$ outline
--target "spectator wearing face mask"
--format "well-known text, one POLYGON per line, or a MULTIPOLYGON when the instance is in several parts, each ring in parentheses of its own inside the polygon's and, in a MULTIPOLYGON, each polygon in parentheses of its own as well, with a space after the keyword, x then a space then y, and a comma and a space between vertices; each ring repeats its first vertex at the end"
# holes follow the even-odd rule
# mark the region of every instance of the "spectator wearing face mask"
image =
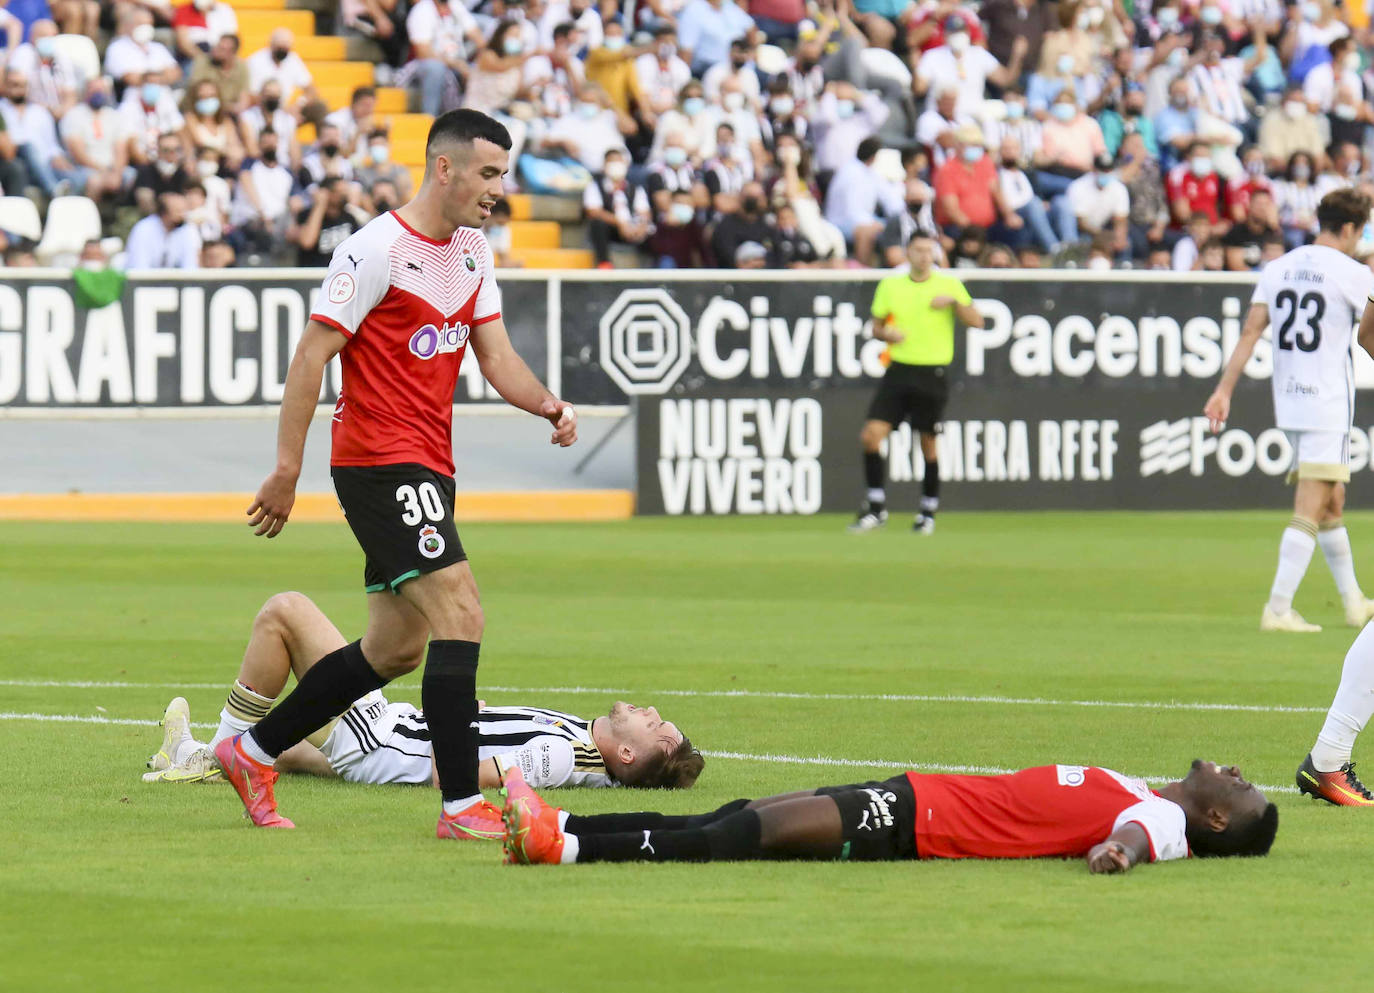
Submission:
POLYGON ((1199 258, 1203 245, 1211 238, 1212 226, 1207 214, 1198 211, 1189 218, 1182 235, 1175 244, 1171 256, 1171 269, 1178 272, 1189 271, 1199 268, 1199 258))
MULTIPOLYGON (((1246 100, 1244 82, 1255 66, 1262 60, 1264 48, 1257 49, 1248 63, 1236 57, 1225 57, 1226 43, 1222 36, 1214 32, 1208 32, 1202 36, 1201 45, 1202 58, 1190 71, 1188 78, 1192 88, 1198 95, 1200 109, 1214 118, 1239 129, 1250 138, 1254 138, 1254 122, 1246 100)), ((1220 10, 1216 7, 1203 7, 1204 11, 1209 9, 1220 10)))
POLYGON ((1118 177, 1127 188, 1130 205, 1128 220, 1128 235, 1133 259, 1143 259, 1149 255, 1153 246, 1163 242, 1169 229, 1170 212, 1158 161, 1145 153, 1142 137, 1138 133, 1125 135, 1118 156, 1118 177))
POLYGON ((691 196, 700 184, 687 152, 685 136, 678 131, 666 136, 662 156, 649 159, 646 187, 656 218, 661 220, 678 193, 685 193, 691 196))
POLYGON ((224 107, 214 82, 210 80, 203 80, 188 92, 186 121, 182 134, 184 146, 189 149, 204 147, 216 149, 232 171, 236 170, 244 158, 244 151, 238 130, 224 107))
POLYGON ((1019 152, 1021 167, 1030 166, 1040 155, 1043 142, 1043 128, 1040 122, 1027 113, 1027 105, 1025 96, 1015 89, 1008 89, 1002 95, 1004 111, 1002 117, 989 120, 985 127, 986 144, 991 148, 1000 148, 1006 138, 1015 138, 1019 152))
POLYGON ((1248 212, 1253 194, 1258 191, 1264 191, 1272 194, 1272 183, 1267 174, 1262 153, 1257 146, 1252 145, 1245 148, 1241 153, 1242 171, 1225 182, 1225 203, 1228 216, 1233 223, 1238 223, 1244 219, 1248 212))
POLYGON ((156 157, 152 162, 139 167, 135 176, 133 187, 134 200, 141 212, 146 215, 154 211, 158 197, 165 193, 184 193, 191 178, 184 166, 184 146, 181 136, 175 133, 166 133, 159 138, 156 157))
POLYGON ((713 66, 729 59, 729 45, 733 40, 746 34, 755 27, 753 19, 731 0, 688 0, 677 19, 678 39, 685 58, 689 63, 694 76, 701 77, 713 66))
POLYGON ((820 191, 815 177, 810 152, 804 144, 790 135, 784 135, 779 138, 775 153, 776 163, 776 173, 769 192, 774 202, 782 201, 797 204, 807 202, 808 219, 819 215, 820 191))
POLYGON ((180 67, 169 50, 155 39, 152 16, 144 7, 130 6, 125 8, 119 22, 119 32, 106 49, 103 71, 123 86, 132 87, 146 81, 170 85, 179 82, 181 75, 180 67))
POLYGON ((729 125, 733 139, 738 157, 751 159, 750 171, 761 174, 766 170, 767 159, 759 117, 734 79, 727 79, 723 82, 719 103, 708 108, 708 112, 718 121, 717 137, 719 138, 719 127, 729 125))
POLYGON ((391 156, 389 134, 385 128, 378 127, 371 130, 369 134, 364 136, 365 143, 358 157, 354 172, 354 179, 365 191, 374 190, 379 183, 386 183, 393 187, 401 203, 407 202, 412 196, 413 184, 409 169, 396 163, 391 156))
POLYGON ((830 264, 822 259, 813 244, 800 228, 796 209, 790 204, 784 203, 777 208, 775 221, 776 237, 772 261, 775 267, 789 269, 829 268, 830 264))
POLYGON ((742 106, 756 113, 762 105, 760 81, 753 59, 754 46, 748 36, 735 38, 730 45, 728 61, 713 65, 702 77, 704 94, 709 101, 714 101, 723 95, 726 81, 734 84, 727 89, 742 94, 744 102, 742 106))
POLYGON ((1013 212, 1008 210, 1003 200, 994 162, 986 153, 981 131, 975 127, 958 132, 959 154, 946 162, 934 174, 935 220, 947 234, 957 237, 958 231, 971 226, 986 229, 1013 212))
POLYGON ((67 157, 58 137, 56 124, 50 111, 28 100, 28 80, 13 69, 6 69, 3 78, 3 97, 0 101, 0 118, 3 122, 5 135, 17 146, 19 156, 27 168, 30 179, 49 197, 83 192, 88 174, 87 170, 74 164, 67 157))
POLYGON ((728 268, 736 266, 737 252, 742 245, 751 242, 763 247, 770 259, 776 243, 776 229, 767 219, 765 193, 761 183, 752 182, 746 184, 738 201, 740 209, 723 214, 711 237, 711 247, 717 267, 728 268))
POLYGON ((185 60, 190 60, 201 54, 209 52, 214 44, 226 34, 238 35, 238 21, 233 7, 220 0, 191 0, 179 5, 175 10, 171 21, 178 55, 185 60))
POLYGON ((463 97, 463 106, 489 114, 505 111, 515 100, 526 98, 528 94, 523 80, 523 70, 526 63, 535 53, 525 49, 518 23, 512 20, 502 20, 496 27, 488 43, 482 48, 469 72, 468 85, 463 97))
POLYGON ((276 82, 280 88, 284 105, 289 109, 293 110, 317 98, 312 75, 299 54, 293 51, 294 37, 289 29, 277 28, 271 33, 268 46, 249 56, 246 62, 249 74, 250 90, 259 94, 269 80, 276 82))
POLYGON ((1065 196, 1074 212, 1079 233, 1095 238, 1101 234, 1116 259, 1123 261, 1130 259, 1128 231, 1129 195, 1126 186, 1113 174, 1114 161, 1104 154, 1095 161, 1093 170, 1071 183, 1065 196))
POLYGON ((588 52, 585 67, 587 81, 600 87, 607 97, 611 107, 621 114, 629 115, 647 105, 635 68, 635 60, 642 50, 629 47, 623 25, 616 21, 607 21, 604 25, 604 38, 601 46, 588 52))
POLYGON ((1140 133, 1146 154, 1157 159, 1160 153, 1153 122, 1145 114, 1145 95, 1142 87, 1133 82, 1127 82, 1119 105, 1103 111, 1099 118, 1105 147, 1109 155, 1116 156, 1125 134, 1140 133))
POLYGON ((464 3, 447 0, 420 0, 411 6, 406 22, 406 31, 411 47, 411 57, 396 79, 396 85, 406 87, 418 83, 422 113, 435 116, 458 105, 458 79, 466 79, 468 72, 467 50, 478 52, 487 42, 464 3))
POLYGON ((239 39, 235 33, 223 36, 213 44, 208 54, 197 56, 193 61, 187 84, 191 90, 202 80, 211 80, 216 84, 223 105, 229 113, 237 115, 247 107, 249 99, 249 78, 246 63, 238 57, 239 39))
POLYGON ((715 155, 703 165, 702 176, 712 206, 719 214, 731 210, 745 184, 754 178, 753 161, 746 150, 737 143, 731 125, 723 124, 718 127, 715 155))
POLYGON ((765 148, 774 149, 780 136, 787 135, 802 141, 810 134, 810 123, 788 88, 786 77, 780 75, 773 80, 766 96, 762 130, 765 148))
POLYGON ((1339 87, 1344 87, 1352 91, 1355 99, 1360 100, 1363 95, 1363 86, 1360 76, 1361 58, 1353 38, 1346 36, 1337 39, 1329 44, 1330 60, 1313 67, 1308 73, 1302 84, 1302 93, 1309 106, 1323 113, 1331 113, 1339 87))
POLYGON ((1166 191, 1175 225, 1182 226, 1199 213, 1207 217, 1217 233, 1223 232, 1227 226, 1222 208, 1220 177, 1216 173, 1210 147, 1200 140, 1189 147, 1187 158, 1168 173, 1166 181, 1166 191))
POLYGON ((654 31, 654 40, 649 49, 635 58, 634 65, 640 89, 650 110, 655 114, 663 114, 674 109, 678 101, 678 94, 691 78, 690 68, 678 54, 675 29, 670 24, 660 24, 654 31))
POLYGON ((163 193, 157 199, 154 212, 133 226, 126 243, 124 266, 131 271, 154 269, 193 269, 199 267, 201 240, 195 228, 186 223, 187 202, 185 196, 179 193, 163 193))
POLYGON ((168 133, 180 133, 184 126, 184 119, 177 107, 170 90, 151 76, 139 85, 127 88, 119 110, 121 131, 128 143, 128 157, 131 164, 141 165, 156 159, 160 135, 168 133))
POLYGON ((1283 179, 1275 183, 1275 198, 1285 243, 1290 250, 1305 244, 1317 230, 1316 210, 1321 194, 1314 182, 1315 158, 1304 151, 1293 152, 1288 162, 1283 179))
POLYGON ((1323 153, 1324 143, 1318 119, 1309 111, 1301 88, 1295 86, 1286 91, 1282 105, 1266 114, 1259 129, 1258 142, 1269 171, 1277 173, 1286 169, 1293 155, 1301 151, 1314 159, 1323 153))
POLYGON ((1310 70, 1328 58, 1331 43, 1350 34, 1349 27, 1337 16, 1334 3, 1329 0, 1301 0, 1295 7, 1298 17, 1292 20, 1281 44, 1284 60, 1289 66, 1290 77, 1301 84, 1310 70))
POLYGON ((701 268, 705 266, 704 243, 704 229, 699 220, 699 214, 690 192, 678 191, 672 194, 666 209, 662 212, 649 243, 649 249, 655 260, 655 265, 660 268, 701 268))
POLYGON ((51 20, 39 20, 32 26, 30 41, 11 51, 6 67, 24 75, 29 83, 29 101, 45 107, 59 122, 68 110, 76 104, 78 97, 78 87, 82 82, 75 67, 67 56, 58 50, 56 41, 57 27, 51 20))
POLYGON ((1095 159, 1107 152, 1100 126, 1094 119, 1081 111, 1071 93, 1065 89, 1054 102, 1050 119, 1043 124, 1041 168, 1036 180, 1041 193, 1048 198, 1063 193, 1067 188, 1069 182, 1091 169, 1095 159))
MULTIPOLYGON (((199 183, 204 192, 206 203, 223 225, 227 224, 233 196, 233 191, 229 183, 220 173, 225 165, 219 152, 213 149, 201 147, 195 150, 195 172, 194 181, 199 183)), ((202 231, 202 237, 208 240, 216 240, 219 235, 209 239, 202 231)))
POLYGON ((603 169, 583 191, 583 210, 587 225, 589 239, 598 268, 611 268, 610 251, 612 243, 639 248, 653 232, 653 218, 649 198, 643 188, 628 181, 628 154, 622 149, 612 149, 606 153, 603 169))
POLYGON ((295 138, 297 123, 295 119, 282 105, 279 84, 272 80, 264 86, 255 105, 249 107, 238 118, 247 158, 255 158, 259 156, 260 143, 264 134, 269 131, 276 135, 278 142, 277 151, 283 164, 294 169, 299 165, 299 147, 295 138))
POLYGON ((108 197, 117 197, 123 189, 125 168, 128 163, 128 148, 123 136, 118 112, 110 104, 110 85, 104 77, 96 77, 86 87, 85 100, 69 110, 59 123, 59 135, 68 157, 73 163, 88 170, 86 195, 98 201, 108 197))
POLYGON ((575 28, 571 22, 566 22, 555 28, 552 48, 534 55, 525 64, 522 76, 529 98, 542 118, 551 120, 568 113, 577 93, 585 83, 585 68, 582 61, 575 53, 575 28))
POLYGON ((201 243, 220 241, 224 232, 225 217, 220 212, 217 205, 210 201, 204 186, 198 179, 192 179, 188 185, 185 193, 187 205, 186 221, 196 232, 201 243))
POLYGON ((347 154, 351 156, 365 152, 369 136, 374 129, 376 114, 376 90, 370 86, 359 86, 352 91, 349 106, 332 112, 324 118, 324 123, 334 125, 338 130, 341 142, 347 154))
MULTIPOLYGON (((385 180, 378 180, 373 186, 364 188, 362 199, 372 216, 377 216, 402 206, 407 200, 393 183, 385 180)), ((498 214, 494 203, 490 217, 498 216, 497 224, 508 225, 511 219, 509 203, 502 198, 496 202, 504 206, 504 214, 498 214)), ((508 241, 504 249, 508 254, 511 247, 509 243, 510 233, 508 227, 504 234, 508 241)), ((497 262, 501 265, 513 264, 508 262, 497 262)), ((484 231, 490 230, 488 226, 484 225, 484 231)))
POLYGON ((637 133, 638 125, 632 117, 611 108, 604 92, 594 84, 588 83, 580 92, 578 102, 571 113, 554 121, 541 142, 542 149, 572 157, 593 175, 601 172, 606 153, 613 148, 623 148, 627 136, 637 133))
POLYGON ((1097 99, 1100 91, 1100 81, 1084 72, 1071 52, 1065 51, 1060 53, 1050 65, 1043 66, 1028 77, 1026 95, 1029 109, 1043 120, 1061 93, 1068 91, 1079 105, 1087 106, 1097 99))
POLYGON ((666 136, 670 134, 678 135, 689 156, 700 161, 714 154, 715 119, 713 114, 707 112, 708 108, 700 83, 694 79, 684 86, 680 94, 678 107, 659 116, 654 129, 654 139, 648 156, 651 160, 662 157, 666 136))
POLYGON ((279 159, 279 138, 274 131, 264 131, 260 139, 260 155, 255 159, 247 160, 237 176, 237 190, 230 214, 233 230, 229 236, 231 244, 240 255, 247 253, 273 254, 284 241, 290 218, 290 196, 294 183, 293 175, 279 159))
MULTIPOLYGON (((960 128, 977 125, 974 115, 958 112, 958 87, 945 85, 937 92, 933 106, 922 113, 916 122, 916 141, 927 152, 934 167, 938 168, 956 151, 957 143, 954 135, 960 128)), ((905 242, 902 256, 905 260, 905 242)))
POLYGON ((323 180, 316 189, 310 207, 298 214, 287 236, 299 249, 298 264, 303 267, 328 267, 336 248, 362 227, 364 221, 350 204, 348 183, 342 179, 330 177, 323 180))
POLYGON ((1154 129, 1161 153, 1161 165, 1166 170, 1172 168, 1194 143, 1199 139, 1200 117, 1189 82, 1181 76, 1169 85, 1169 104, 1157 114, 1154 120, 1154 129))
POLYGON ((926 110, 932 109, 943 84, 953 85, 957 89, 956 114, 978 114, 982 108, 986 86, 989 82, 998 87, 1010 86, 1019 78, 1027 45, 1024 39, 1019 38, 1013 43, 1011 61, 1005 67, 985 48, 973 45, 964 17, 957 14, 948 18, 945 24, 945 44, 925 52, 917 63, 914 84, 917 95, 926 96, 926 110))
POLYGON ((888 118, 891 111, 876 93, 861 91, 849 83, 837 82, 828 85, 818 104, 812 123, 815 129, 815 159, 818 172, 822 178, 853 158, 861 142, 874 134, 888 118))
POLYGON ((997 175, 1003 210, 1012 213, 1020 223, 1014 223, 1005 215, 992 235, 1016 248, 1033 241, 1050 254, 1058 253, 1063 243, 1076 240, 1077 228, 1073 209, 1066 195, 1056 196, 1052 202, 1055 213, 1053 225, 1041 199, 1035 192, 1032 181, 1022 167, 1024 159, 1017 137, 1009 134, 998 144, 999 164, 997 175))
POLYGON ((1233 271, 1253 271, 1259 267, 1265 242, 1273 236, 1281 236, 1277 206, 1271 193, 1266 189, 1257 189, 1251 194, 1248 213, 1224 236, 1227 269, 1233 271))
POLYGON ((934 219, 933 206, 934 192, 925 182, 916 178, 908 178, 904 185, 904 197, 906 209, 887 220, 877 242, 881 263, 890 268, 895 268, 906 262, 906 247, 919 232, 939 244, 940 233, 934 219))

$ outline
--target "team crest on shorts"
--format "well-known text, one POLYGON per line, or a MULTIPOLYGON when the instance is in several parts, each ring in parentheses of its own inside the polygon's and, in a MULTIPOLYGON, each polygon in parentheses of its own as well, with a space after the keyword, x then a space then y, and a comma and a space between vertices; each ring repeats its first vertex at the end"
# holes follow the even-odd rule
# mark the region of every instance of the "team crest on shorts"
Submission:
POLYGON ((435 527, 428 525, 420 529, 418 547, 420 552, 426 559, 435 559, 445 551, 445 544, 444 540, 435 527))

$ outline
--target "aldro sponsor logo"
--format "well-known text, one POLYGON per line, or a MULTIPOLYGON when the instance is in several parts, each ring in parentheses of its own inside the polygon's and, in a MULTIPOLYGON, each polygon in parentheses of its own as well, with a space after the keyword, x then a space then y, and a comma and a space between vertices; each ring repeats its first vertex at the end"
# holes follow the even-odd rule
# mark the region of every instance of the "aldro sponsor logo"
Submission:
POLYGON ((411 337, 409 343, 409 351, 418 358, 427 361, 438 355, 457 352, 464 347, 472 331, 468 324, 461 322, 451 325, 446 321, 441 329, 430 323, 417 330, 411 337))

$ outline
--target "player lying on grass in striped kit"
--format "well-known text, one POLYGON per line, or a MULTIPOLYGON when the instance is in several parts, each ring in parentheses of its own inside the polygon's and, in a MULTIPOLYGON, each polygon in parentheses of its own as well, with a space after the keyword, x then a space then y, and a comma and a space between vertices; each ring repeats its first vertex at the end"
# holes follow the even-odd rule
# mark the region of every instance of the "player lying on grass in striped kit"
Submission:
MULTIPOLYGON (((589 720, 560 712, 525 706, 482 708, 478 716, 481 787, 499 788, 508 769, 521 768, 524 779, 543 787, 580 786, 599 787, 690 788, 700 774, 705 760, 676 726, 661 719, 656 709, 617 702, 607 715, 589 720)), ((164 718, 164 743, 147 763, 154 771, 143 776, 146 781, 190 782, 222 778, 212 750, 218 742, 247 730, 266 714, 294 671, 297 679, 318 659, 346 642, 342 634, 307 595, 283 592, 269 599, 256 617, 239 675, 232 687, 214 738, 206 744, 191 737, 186 702, 174 699, 164 718)), ((278 757, 275 772, 306 772, 370 784, 423 784, 435 782, 430 732, 423 714, 409 703, 388 701, 379 690, 370 692, 339 717, 278 757)))
POLYGON ((546 804, 514 769, 505 779, 505 862, 522 864, 615 861, 691 862, 776 859, 874 861, 878 860, 1047 857, 1084 858, 1093 873, 1125 872, 1141 861, 1162 861, 1197 856, 1262 856, 1269 852, 1278 827, 1278 809, 1235 768, 1195 759, 1186 777, 1152 792, 1145 782, 1104 768, 1061 765, 1036 767, 1005 775, 951 775, 908 772, 887 780, 807 790, 753 800, 736 800, 704 815, 674 816, 653 812, 576 816, 546 804))

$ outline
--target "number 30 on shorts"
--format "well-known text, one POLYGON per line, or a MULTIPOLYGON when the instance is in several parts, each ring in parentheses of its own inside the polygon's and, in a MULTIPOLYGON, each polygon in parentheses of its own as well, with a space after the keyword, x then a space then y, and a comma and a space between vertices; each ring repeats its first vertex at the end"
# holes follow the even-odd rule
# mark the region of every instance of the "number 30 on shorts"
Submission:
POLYGON ((445 511, 438 489, 430 482, 423 482, 417 487, 407 484, 400 485, 396 492, 396 500, 403 505, 402 522, 407 526, 413 526, 421 522, 424 518, 437 523, 445 519, 445 511))

